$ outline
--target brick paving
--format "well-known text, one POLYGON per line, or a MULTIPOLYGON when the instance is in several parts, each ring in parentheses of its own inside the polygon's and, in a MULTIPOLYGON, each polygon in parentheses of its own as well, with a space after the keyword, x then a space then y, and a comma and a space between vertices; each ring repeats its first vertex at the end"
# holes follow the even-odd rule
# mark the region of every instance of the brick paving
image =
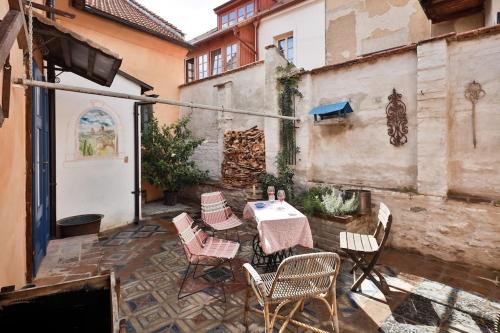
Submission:
MULTIPOLYGON (((188 289, 194 290, 205 289, 202 293, 177 301, 177 293, 181 277, 188 265, 170 220, 158 218, 138 226, 132 225, 106 233, 98 240, 96 236, 84 236, 50 242, 47 256, 43 262, 35 282, 38 285, 55 283, 97 274, 99 270, 113 269, 122 280, 121 297, 121 315, 127 319, 127 332, 204 332, 219 333, 244 331, 242 312, 246 285, 240 269, 235 282, 226 284, 227 302, 223 304, 208 295, 217 291, 210 282, 189 282, 188 289)), ((390 295, 386 298, 367 280, 362 286, 362 291, 353 293, 349 290, 353 277, 348 273, 352 264, 346 259, 342 259, 342 267, 337 284, 337 296, 341 332, 431 332, 436 333, 483 332, 493 332, 493 320, 500 311, 499 273, 442 262, 412 254, 389 250, 384 253, 379 269, 384 273, 391 288, 390 295)), ((247 223, 241 232, 243 243, 234 267, 241 268, 242 263, 249 260, 252 254, 251 242, 255 229, 252 223, 247 223)), ((317 326, 328 327, 322 308, 313 302, 309 302, 299 316, 317 326)), ((262 332, 262 318, 252 314, 250 332, 262 332)), ((222 269, 218 274, 229 274, 222 269)))

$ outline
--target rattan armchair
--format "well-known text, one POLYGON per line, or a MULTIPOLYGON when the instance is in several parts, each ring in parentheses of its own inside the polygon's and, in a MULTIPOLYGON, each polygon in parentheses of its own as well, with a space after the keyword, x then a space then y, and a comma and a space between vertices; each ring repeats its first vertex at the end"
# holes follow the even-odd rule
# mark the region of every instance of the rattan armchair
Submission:
POLYGON ((336 299, 336 279, 340 269, 340 257, 335 253, 324 252, 299 255, 286 258, 280 265, 275 273, 260 274, 249 264, 244 264, 249 285, 246 297, 244 315, 245 326, 248 327, 248 311, 264 314, 265 333, 271 333, 277 320, 284 321, 279 331, 284 332, 289 323, 316 332, 328 333, 322 330, 292 318, 298 309, 303 310, 305 299, 316 299, 326 306, 335 332, 339 332, 336 299), (263 310, 250 306, 250 299, 253 292, 263 310), (287 316, 279 315, 280 310, 289 303, 294 304, 287 316), (270 313, 273 305, 274 312, 270 313))

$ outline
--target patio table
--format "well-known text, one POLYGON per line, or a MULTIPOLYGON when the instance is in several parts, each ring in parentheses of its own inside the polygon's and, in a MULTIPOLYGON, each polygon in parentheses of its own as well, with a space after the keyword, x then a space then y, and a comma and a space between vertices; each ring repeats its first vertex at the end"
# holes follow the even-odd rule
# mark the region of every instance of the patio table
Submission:
POLYGON ((283 209, 279 209, 281 203, 277 202, 272 204, 269 202, 264 202, 265 208, 258 208, 255 206, 256 202, 248 202, 244 209, 243 215, 245 219, 249 219, 253 218, 257 223, 258 233, 261 247, 265 254, 270 255, 277 252, 289 249, 297 245, 313 248, 313 240, 309 224, 307 217, 287 202, 282 202, 283 209))

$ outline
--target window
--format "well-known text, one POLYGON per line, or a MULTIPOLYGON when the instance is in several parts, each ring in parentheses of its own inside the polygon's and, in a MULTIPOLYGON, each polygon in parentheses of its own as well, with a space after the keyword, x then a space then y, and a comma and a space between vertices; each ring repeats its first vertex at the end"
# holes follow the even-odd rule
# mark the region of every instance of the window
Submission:
POLYGON ((228 27, 228 15, 226 14, 221 17, 221 28, 224 29, 228 27))
POLYGON ((235 25, 236 23, 236 10, 229 12, 229 26, 235 25))
POLYGON ((199 56, 198 59, 198 79, 202 79, 208 77, 208 54, 204 54, 206 55, 199 56))
POLYGON ((248 18, 254 15, 254 4, 253 2, 246 5, 246 17, 248 18))
POLYGON ((245 18, 245 7, 242 7, 238 9, 238 22, 240 22, 244 20, 245 20, 246 16, 245 18))
POLYGON ((192 82, 194 79, 194 58, 192 58, 187 60, 186 59, 185 71, 186 69, 185 78, 186 82, 192 82))
POLYGON ((237 68, 237 59, 238 57, 237 44, 231 44, 233 45, 228 45, 226 49, 226 70, 231 70, 237 68))
POLYGON ((213 51, 211 54, 212 74, 213 75, 217 75, 222 73, 222 56, 221 49, 220 49, 213 51))
POLYGON ((288 36, 290 37, 283 38, 278 40, 278 47, 280 51, 289 62, 293 62, 294 60, 294 53, 293 36, 288 36))

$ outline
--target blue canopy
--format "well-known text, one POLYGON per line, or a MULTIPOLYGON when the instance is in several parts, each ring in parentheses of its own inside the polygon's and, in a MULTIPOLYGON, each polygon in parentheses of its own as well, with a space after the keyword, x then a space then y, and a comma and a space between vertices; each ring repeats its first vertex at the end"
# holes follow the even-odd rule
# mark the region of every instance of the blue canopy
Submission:
POLYGON ((345 116, 346 113, 352 113, 353 111, 349 103, 350 102, 338 102, 340 103, 321 105, 312 109, 309 113, 310 115, 319 116, 322 118, 324 117, 333 116, 345 116))

